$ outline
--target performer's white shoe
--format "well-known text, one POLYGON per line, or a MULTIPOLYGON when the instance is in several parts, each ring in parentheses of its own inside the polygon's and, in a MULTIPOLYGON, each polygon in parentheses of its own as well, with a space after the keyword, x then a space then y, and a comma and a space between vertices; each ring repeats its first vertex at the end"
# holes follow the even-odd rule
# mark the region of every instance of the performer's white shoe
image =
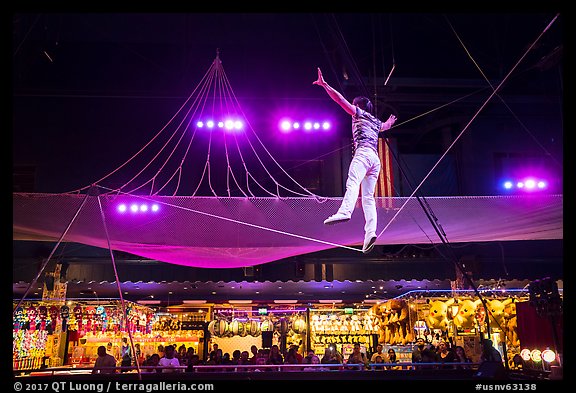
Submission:
POLYGON ((363 246, 362 251, 365 254, 370 252, 374 248, 377 238, 376 234, 372 234, 368 235, 368 233, 365 237, 363 246))
POLYGON ((340 223, 349 221, 351 217, 341 213, 337 213, 333 215, 324 220, 324 224, 328 225, 332 225, 340 223))

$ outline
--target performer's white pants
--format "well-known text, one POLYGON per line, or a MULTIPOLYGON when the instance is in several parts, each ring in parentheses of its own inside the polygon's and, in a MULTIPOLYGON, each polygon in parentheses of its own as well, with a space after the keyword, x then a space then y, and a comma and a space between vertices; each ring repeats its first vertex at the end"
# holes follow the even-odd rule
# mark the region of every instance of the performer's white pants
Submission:
POLYGON ((346 184, 346 191, 341 205, 338 212, 346 215, 351 216, 358 198, 360 187, 362 188, 362 207, 364 212, 365 222, 365 234, 372 235, 376 233, 377 223, 377 214, 374 194, 377 181, 381 166, 380 160, 378 155, 373 149, 366 147, 360 147, 356 151, 349 168, 346 184))

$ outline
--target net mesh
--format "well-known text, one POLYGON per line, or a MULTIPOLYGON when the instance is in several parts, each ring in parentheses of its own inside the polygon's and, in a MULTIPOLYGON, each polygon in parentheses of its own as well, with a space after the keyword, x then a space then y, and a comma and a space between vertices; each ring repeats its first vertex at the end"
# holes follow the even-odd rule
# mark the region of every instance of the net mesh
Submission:
MULTIPOLYGON (((13 193, 13 240, 30 240, 76 242, 102 248, 111 248, 147 258, 175 264, 197 267, 226 268, 253 266, 293 256, 339 247, 348 247, 360 250, 364 236, 364 219, 362 209, 358 202, 349 222, 326 227, 322 220, 337 211, 343 198, 328 198, 320 203, 316 198, 218 197, 105 195, 13 193), (130 211, 130 205, 151 207, 154 202, 159 206, 157 211, 130 211), (117 209, 123 204, 129 208, 122 213, 117 209)), ((563 239, 563 195, 526 195, 510 196, 434 197, 426 198, 427 205, 437 218, 437 223, 450 243, 526 240, 563 239)), ((375 244, 433 244, 442 242, 424 209, 416 198, 378 198, 378 231, 383 231, 375 244)))

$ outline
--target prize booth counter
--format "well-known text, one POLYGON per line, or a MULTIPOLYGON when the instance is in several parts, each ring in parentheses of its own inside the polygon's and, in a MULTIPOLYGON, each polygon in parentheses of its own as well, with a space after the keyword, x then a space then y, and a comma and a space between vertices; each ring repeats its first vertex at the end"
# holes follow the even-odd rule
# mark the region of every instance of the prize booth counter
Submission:
POLYGON ((115 299, 79 300, 70 299, 65 301, 44 299, 24 301, 20 303, 13 302, 14 311, 13 324, 13 370, 27 370, 68 365, 76 366, 93 364, 97 356, 98 345, 105 345, 110 354, 119 359, 123 338, 129 337, 129 332, 135 337, 141 338, 143 342, 152 337, 152 325, 156 317, 153 309, 130 302, 124 302, 126 318, 122 318, 123 310, 120 301, 115 299))

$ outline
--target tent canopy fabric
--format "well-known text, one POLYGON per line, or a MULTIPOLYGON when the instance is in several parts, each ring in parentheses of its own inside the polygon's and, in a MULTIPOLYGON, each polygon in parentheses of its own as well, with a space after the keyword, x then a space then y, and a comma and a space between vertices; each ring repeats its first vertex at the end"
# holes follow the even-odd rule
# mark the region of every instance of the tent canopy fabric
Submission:
MULTIPOLYGON (((253 266, 293 256, 339 247, 361 250, 364 233, 364 218, 359 199, 350 221, 336 226, 325 226, 322 221, 338 209, 342 198, 328 198, 322 201, 316 198, 302 197, 275 198, 271 197, 210 197, 164 196, 13 193, 13 240, 23 240, 76 242, 98 247, 126 252, 147 258, 185 266, 215 268, 231 268, 253 266), (122 212, 118 209, 123 204, 127 210, 122 212), (157 212, 152 210, 154 203, 158 208, 157 212)), ((435 244, 444 242, 437 231, 442 231, 445 239, 451 243, 526 240, 563 239, 563 195, 526 194, 507 196, 445 197, 430 197, 425 199, 427 210, 423 209, 422 199, 403 197, 377 198, 378 224, 377 245, 396 244, 435 244)))

